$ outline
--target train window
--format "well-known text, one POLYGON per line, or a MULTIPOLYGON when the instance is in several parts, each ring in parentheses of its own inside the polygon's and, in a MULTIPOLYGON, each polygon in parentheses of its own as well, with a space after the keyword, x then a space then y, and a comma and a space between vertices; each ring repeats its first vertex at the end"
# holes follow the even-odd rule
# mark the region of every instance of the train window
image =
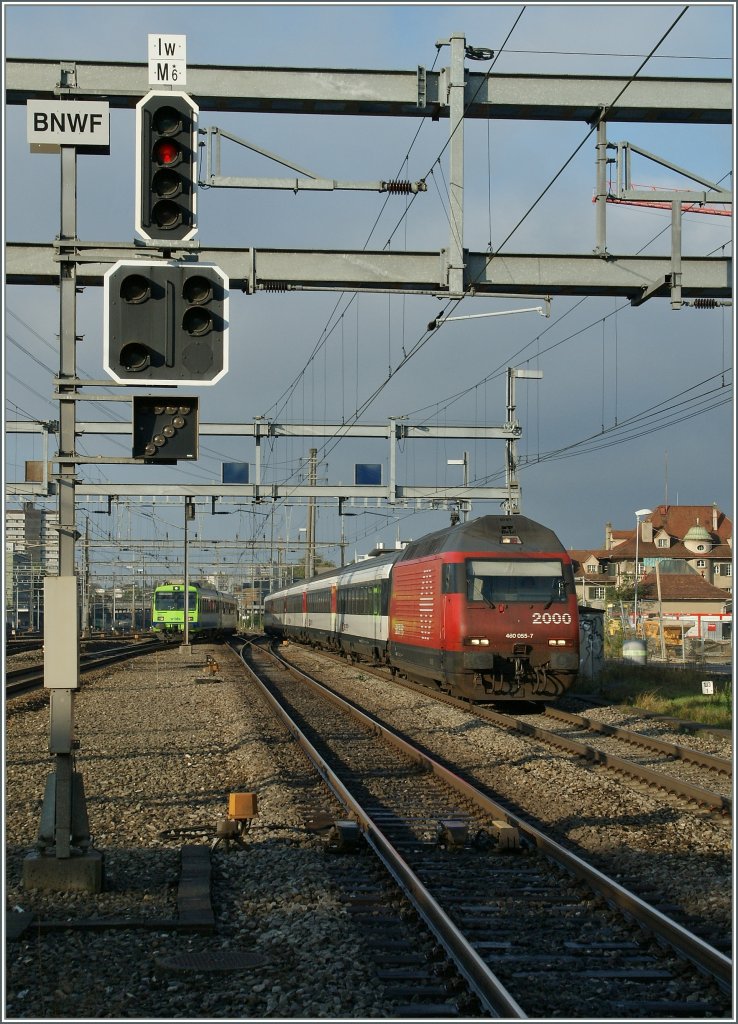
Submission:
POLYGON ((330 590, 325 590, 308 592, 307 597, 307 611, 317 613, 325 613, 330 611, 330 590))
MULTIPOLYGON (((154 597, 154 607, 156 611, 183 611, 184 607, 184 591, 156 591, 154 597)), ((189 610, 193 610, 196 606, 196 593, 190 593, 189 598, 189 610)))
POLYGON ((466 564, 467 576, 467 600, 474 602, 485 602, 491 604, 518 602, 528 602, 561 603, 567 600, 567 588, 562 564, 558 561, 503 560, 489 559, 469 559, 466 564))

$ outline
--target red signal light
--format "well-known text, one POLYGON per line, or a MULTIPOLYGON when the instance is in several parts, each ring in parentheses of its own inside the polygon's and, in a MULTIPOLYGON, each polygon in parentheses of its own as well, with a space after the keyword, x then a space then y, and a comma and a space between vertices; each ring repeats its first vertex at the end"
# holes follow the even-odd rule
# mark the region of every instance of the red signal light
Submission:
POLYGON ((153 155, 156 162, 160 165, 170 165, 176 162, 180 156, 180 147, 174 142, 167 139, 160 139, 154 147, 153 155))

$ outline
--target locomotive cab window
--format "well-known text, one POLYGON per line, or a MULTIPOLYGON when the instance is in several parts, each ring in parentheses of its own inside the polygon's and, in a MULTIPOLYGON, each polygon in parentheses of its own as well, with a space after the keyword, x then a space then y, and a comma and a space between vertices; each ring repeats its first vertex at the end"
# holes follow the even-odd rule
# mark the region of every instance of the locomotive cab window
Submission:
POLYGON ((467 600, 471 602, 484 602, 492 605, 517 602, 540 603, 564 603, 567 598, 567 587, 562 564, 558 561, 523 561, 483 559, 469 559, 466 564, 467 600))
MULTIPOLYGON (((170 592, 164 591, 160 592, 156 591, 154 603, 156 611, 184 611, 184 591, 178 591, 170 592)), ((189 599, 189 610, 193 610, 196 605, 196 594, 190 592, 189 599)))

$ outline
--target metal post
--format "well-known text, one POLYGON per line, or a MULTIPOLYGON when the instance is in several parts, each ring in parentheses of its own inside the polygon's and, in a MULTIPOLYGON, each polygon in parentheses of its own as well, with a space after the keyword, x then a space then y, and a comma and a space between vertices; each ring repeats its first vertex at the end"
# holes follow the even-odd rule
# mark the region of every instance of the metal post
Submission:
POLYGON ((682 297, 682 251, 681 236, 682 232, 681 209, 681 201, 673 200, 672 207, 671 240, 672 244, 671 297, 671 309, 679 309, 683 306, 682 297))
POLYGON ((635 572, 634 599, 634 635, 637 636, 637 628, 638 624, 637 611, 638 589, 638 554, 639 544, 640 526, 641 516, 651 515, 651 509, 646 508, 635 511, 636 525, 635 572))
MULTIPOLYGON (((306 543, 306 579, 310 579, 314 573, 315 559, 315 498, 312 494, 308 500, 306 543)), ((309 465, 309 484, 314 487, 317 479, 317 449, 311 447, 309 465)))
POLYGON ((85 526, 85 539, 83 555, 84 559, 83 566, 83 596, 82 619, 82 635, 89 638, 90 632, 90 577, 89 554, 89 519, 87 519, 85 526))
POLYGON ((638 636, 637 621, 637 607, 638 585, 638 551, 639 547, 640 519, 636 513, 636 533, 635 562, 634 599, 634 636, 638 636))
POLYGON ((517 378, 528 379, 542 379, 543 375, 542 371, 518 369, 508 366, 507 381, 507 421, 506 426, 515 432, 513 436, 506 440, 506 484, 508 491, 508 498, 506 504, 506 510, 509 514, 520 511, 521 501, 521 495, 517 478, 517 439, 522 433, 519 422, 515 416, 516 405, 515 382, 517 378), (513 487, 518 492, 513 497, 513 487))
POLYGON ((184 514, 184 601, 183 624, 183 645, 186 649, 189 645, 189 573, 188 550, 188 521, 194 519, 195 513, 195 508, 193 503, 185 497, 184 514))
POLYGON ((607 123, 602 119, 597 126, 596 163, 596 201, 595 205, 596 219, 596 240, 595 253, 603 257, 607 254, 606 235, 607 181, 607 123))
POLYGON ((45 685, 50 691, 49 751, 55 757, 55 769, 48 776, 43 800, 36 852, 27 857, 23 866, 24 886, 59 890, 80 889, 99 891, 102 887, 102 855, 90 849, 90 837, 82 776, 74 770, 74 695, 79 685, 79 597, 75 567, 75 543, 78 538, 75 519, 75 462, 76 416, 76 344, 77 153, 74 146, 60 146, 61 188, 59 250, 59 322, 60 326, 58 499, 59 521, 59 577, 47 579, 49 597, 45 601, 44 642, 45 650, 44 667, 45 685))
POLYGON ((464 226, 463 222, 464 206, 464 118, 465 96, 465 71, 464 64, 466 39, 463 34, 453 34, 450 39, 451 57, 449 84, 449 123, 450 137, 449 160, 449 217, 450 223, 448 285, 450 294, 460 296, 464 294, 464 226))
MULTIPOLYGON (((465 495, 467 491, 469 483, 469 453, 464 450, 463 457, 463 483, 465 495)), ((468 519, 468 516, 470 508, 470 502, 465 497, 462 508, 462 518, 465 523, 468 519)))

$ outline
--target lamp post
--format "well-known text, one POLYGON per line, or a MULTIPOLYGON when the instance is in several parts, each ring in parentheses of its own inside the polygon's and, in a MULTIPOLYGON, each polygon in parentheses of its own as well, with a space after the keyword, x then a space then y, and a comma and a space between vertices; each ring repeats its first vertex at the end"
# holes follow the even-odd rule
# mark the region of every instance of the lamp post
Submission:
POLYGON ((652 510, 645 508, 635 511, 636 523, 636 537, 635 560, 634 608, 634 627, 635 635, 637 635, 637 618, 638 582, 639 574, 638 570, 639 566, 638 549, 639 545, 640 525, 641 517, 651 514, 652 510))

